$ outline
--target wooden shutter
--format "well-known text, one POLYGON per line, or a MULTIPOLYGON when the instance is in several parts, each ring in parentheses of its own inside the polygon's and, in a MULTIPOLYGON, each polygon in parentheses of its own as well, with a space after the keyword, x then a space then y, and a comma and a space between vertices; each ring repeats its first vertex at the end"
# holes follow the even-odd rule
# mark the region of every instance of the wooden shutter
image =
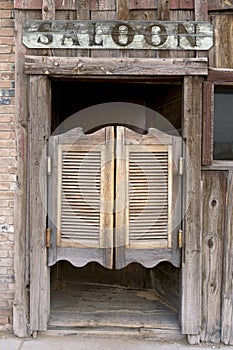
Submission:
POLYGON ((75 129, 63 135, 53 136, 50 138, 49 149, 52 159, 52 172, 49 179, 49 211, 48 215, 52 232, 49 264, 53 265, 57 260, 66 259, 76 266, 82 266, 91 261, 97 261, 106 267, 112 268, 113 234, 113 206, 114 184, 114 144, 113 140, 114 136, 114 129, 110 126, 90 135, 84 135, 80 128, 75 129))
POLYGON ((180 263, 180 253, 177 247, 177 241, 178 233, 181 221, 181 178, 179 174, 178 166, 182 148, 181 138, 168 135, 152 128, 147 135, 139 135, 130 130, 123 127, 117 127, 116 160, 117 165, 116 176, 116 227, 115 231, 116 237, 116 267, 121 268, 134 261, 141 263, 148 268, 163 260, 168 260, 178 266, 180 263))

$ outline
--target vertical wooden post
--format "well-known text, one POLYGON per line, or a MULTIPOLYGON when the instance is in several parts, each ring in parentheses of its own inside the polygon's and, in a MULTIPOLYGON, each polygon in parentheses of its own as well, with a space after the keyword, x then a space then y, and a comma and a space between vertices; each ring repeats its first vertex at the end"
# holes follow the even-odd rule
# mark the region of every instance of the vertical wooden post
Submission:
POLYGON ((30 76, 30 95, 29 99, 30 105, 29 140, 29 220, 30 242, 30 251, 31 255, 30 264, 30 325, 31 331, 46 330, 50 310, 49 299, 50 290, 49 285, 49 269, 47 265, 46 236, 46 221, 47 207, 46 203, 47 191, 46 150, 47 141, 50 133, 50 111, 51 107, 50 84, 46 76, 30 76))
POLYGON ((221 327, 221 312, 222 282, 223 248, 224 226, 224 218, 226 195, 226 187, 227 173, 223 171, 203 171, 203 199, 202 197, 203 209, 202 242, 203 243, 202 256, 202 274, 203 278, 202 287, 202 294, 203 298, 202 303, 202 320, 201 341, 210 341, 216 343, 220 343, 221 327))
POLYGON ((213 130, 214 108, 214 84, 211 82, 205 81, 203 84, 203 116, 202 139, 202 165, 210 165, 212 164, 213 156, 213 130))
POLYGON ((183 129, 187 155, 186 160, 185 189, 184 208, 186 211, 184 220, 185 238, 185 242, 183 251, 182 274, 182 334, 188 334, 190 343, 197 343, 199 340, 201 321, 201 210, 200 206, 201 192, 201 128, 202 106, 202 84, 203 78, 195 76, 195 77, 188 76, 184 78, 184 112, 183 129))
MULTIPOLYGON (((195 10, 195 20, 198 21, 207 21, 208 19, 208 0, 194 0, 195 10)), ((208 52, 206 51, 197 51, 196 53, 196 57, 208 57, 208 52)))
MULTIPOLYGON (((77 20, 89 20, 90 18, 90 8, 89 4, 90 0, 81 0, 77 1, 77 20)), ((90 56, 90 50, 86 49, 81 49, 83 50, 78 50, 78 56, 82 56, 86 57, 90 56)))
POLYGON ((28 256, 29 253, 27 244, 28 240, 26 232, 27 184, 27 123, 28 111, 27 90, 28 79, 24 74, 24 57, 27 49, 22 44, 22 27, 26 20, 26 13, 23 11, 16 11, 15 16, 16 42, 16 76, 15 119, 16 136, 17 156, 17 186, 15 190, 15 220, 14 227, 15 231, 14 254, 15 290, 13 309, 13 331, 16 336, 20 337, 24 337, 28 336, 27 325, 29 322, 28 318, 29 310, 29 302, 27 285, 29 285, 28 256))
POLYGON ((233 209, 233 171, 229 171, 228 175, 226 208, 225 229, 225 245, 224 249, 223 274, 222 302, 222 330, 221 339, 223 343, 233 345, 233 253, 233 215, 232 217, 233 209))

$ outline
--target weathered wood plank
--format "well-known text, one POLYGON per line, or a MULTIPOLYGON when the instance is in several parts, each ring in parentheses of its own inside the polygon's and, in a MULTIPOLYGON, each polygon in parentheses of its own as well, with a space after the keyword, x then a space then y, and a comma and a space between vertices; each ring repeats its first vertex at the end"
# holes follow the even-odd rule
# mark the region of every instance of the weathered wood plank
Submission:
POLYGON ((203 182, 202 195, 202 208, 203 212, 202 219, 202 274, 203 278, 202 285, 202 295, 203 299, 202 304, 202 320, 201 341, 208 341, 216 343, 220 343, 221 333, 221 315, 222 281, 223 249, 224 225, 224 213, 225 211, 227 174, 226 172, 208 171, 204 171, 202 177, 203 182))
POLYGON ((42 7, 42 16, 43 20, 51 20, 55 19, 55 0, 43 0, 42 7))
POLYGON ((232 0, 208 0, 208 5, 209 11, 218 11, 230 9, 233 9, 233 4, 232 0))
POLYGON ((213 129, 214 107, 214 85, 210 82, 204 82, 203 91, 203 110, 202 133, 202 165, 209 165, 212 163, 213 157, 213 129))
MULTIPOLYGON (((195 20, 198 21, 198 20, 203 21, 208 20, 208 1, 206 0, 196 0, 194 1, 195 7, 195 20)), ((208 55, 208 51, 204 51, 202 52, 197 52, 196 55, 198 57, 205 57, 208 55)))
POLYGON ((140 0, 142 1, 134 0, 129 0, 129 10, 139 9, 143 10, 150 9, 157 9, 158 4, 158 0, 140 0))
MULTIPOLYGON (((158 9, 157 14, 158 20, 163 21, 169 21, 170 19, 170 3, 169 1, 159 0, 158 3, 158 9)), ((162 52, 164 51, 159 51, 158 53, 158 57, 163 58, 169 58, 170 56, 170 51, 168 51, 162 52)))
POLYGON ((233 345, 233 277, 232 279, 233 273, 233 219, 232 215, 233 211, 233 172, 231 169, 228 173, 227 189, 227 193, 226 195, 227 199, 226 204, 225 235, 224 250, 223 273, 222 303, 222 328, 221 339, 223 343, 233 345))
POLYGON ((206 0, 196 0, 194 1, 195 7, 195 20, 200 21, 207 21, 208 19, 208 1, 206 0))
POLYGON ((199 204, 201 196, 201 126, 202 104, 202 77, 184 77, 184 105, 183 136, 186 141, 186 151, 188 155, 186 159, 185 189, 184 202, 185 215, 184 220, 184 232, 185 238, 183 254, 182 279, 183 280, 182 303, 182 333, 186 334, 199 336, 201 323, 201 233, 201 209, 199 204))
POLYGON ((170 8, 173 9, 194 9, 194 1, 192 0, 170 0, 170 8))
MULTIPOLYGON (((15 9, 30 10, 41 10, 43 5, 43 0, 14 0, 14 7, 15 9)), ((56 11, 57 10, 76 10, 78 0, 55 0, 56 11)))
POLYGON ((115 11, 116 9, 116 4, 115 0, 91 0, 90 3, 90 10, 93 11, 115 11))
POLYGON ((47 192, 46 183, 47 172, 46 159, 46 145, 50 131, 50 119, 51 107, 50 84, 48 79, 44 76, 32 76, 30 79, 30 109, 29 138, 29 171, 30 175, 29 186, 29 227, 31 235, 30 244, 31 255, 30 264, 30 327, 31 331, 46 330, 50 307, 49 302, 49 295, 50 291, 49 284, 49 270, 47 266, 47 255, 45 238, 46 226, 46 214, 47 216, 46 203, 47 192))
POLYGON ((119 58, 121 59, 113 58, 74 58, 34 56, 25 56, 25 73, 28 74, 64 75, 74 76, 91 75, 112 76, 120 75, 124 76, 129 75, 135 76, 168 75, 177 75, 181 76, 186 75, 207 75, 207 61, 205 58, 197 59, 149 59, 119 58))
POLYGON ((24 12, 16 12, 15 17, 16 40, 15 42, 17 58, 15 68, 16 79, 15 102, 15 116, 14 120, 16 132, 17 158, 17 185, 15 189, 15 209, 14 232, 14 263, 15 285, 13 309, 13 331, 16 336, 21 337, 28 337, 28 332, 27 325, 29 322, 28 316, 29 312, 29 298, 27 286, 29 283, 29 269, 28 265, 29 249, 26 242, 28 242, 27 231, 26 210, 27 212, 27 164, 27 139, 28 97, 27 93, 28 89, 28 78, 23 74, 24 68, 24 57, 26 53, 26 49, 22 44, 22 26, 25 21, 27 16, 24 12))
MULTIPOLYGON (((14 0, 14 5, 15 9, 31 10, 35 10, 42 9, 42 0, 14 0)), ((232 0, 227 0, 223 1, 219 0, 208 0, 208 11, 219 11, 233 8, 232 0)), ((157 4, 158 0, 144 0, 140 1, 134 0, 129 0, 129 9, 142 9, 157 8, 157 4)), ((170 0, 170 9, 194 9, 194 0, 170 0)), ((55 0, 56 6, 56 10, 75 10, 77 7, 78 0, 55 0)), ((97 10, 101 8, 105 5, 106 7, 102 9, 111 10, 110 6, 113 7, 113 1, 102 0, 102 1, 97 3, 97 0, 92 0, 91 6, 91 10, 97 10)))
MULTIPOLYGON (((173 21, 183 21, 188 20, 193 21, 194 19, 194 11, 188 10, 172 10, 174 11, 170 11, 170 20, 173 21)), ((175 51, 170 51, 170 58, 179 58, 186 57, 184 58, 192 57, 196 57, 195 51, 190 51, 192 50, 186 51, 178 51, 173 50, 175 51)))
POLYGON ((215 67, 218 68, 227 68, 232 69, 233 65, 233 40, 232 29, 233 15, 225 15, 221 14, 223 15, 217 15, 215 19, 215 32, 214 53, 214 57, 215 67))
MULTIPOLYGON (((90 6, 90 1, 84 0, 79 0, 77 3, 77 20, 89 20, 91 15, 90 6)), ((86 57, 90 56, 90 52, 87 48, 87 50, 83 49, 78 51, 78 56, 86 56, 86 57)))
POLYGON ((216 83, 227 83, 225 82, 233 83, 233 69, 229 68, 230 69, 220 68, 211 68, 213 67, 209 68, 208 79, 208 81, 216 83))
MULTIPOLYGON (((145 10, 141 10, 137 9, 135 10, 130 10, 129 14, 130 18, 130 20, 137 21, 141 20, 142 21, 152 21, 156 19, 157 15, 157 11, 152 9, 145 10)), ((130 50, 129 55, 129 57, 133 57, 138 58, 143 57, 148 58, 153 57, 157 57, 157 55, 158 51, 156 50, 130 50)))
MULTIPOLYGON (((116 20, 116 11, 106 11, 102 10, 104 11, 92 11, 91 14, 91 20, 97 21, 104 20, 116 20)), ((92 49, 91 52, 91 57, 116 57, 118 56, 118 52, 115 50, 98 50, 92 49)))

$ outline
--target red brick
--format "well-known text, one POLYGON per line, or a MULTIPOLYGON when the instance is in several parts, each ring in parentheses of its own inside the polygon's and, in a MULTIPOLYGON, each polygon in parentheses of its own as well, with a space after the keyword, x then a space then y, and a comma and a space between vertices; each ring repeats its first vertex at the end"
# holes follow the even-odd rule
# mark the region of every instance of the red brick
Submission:
POLYGON ((14 35, 14 29, 12 28, 0 28, 0 36, 7 37, 7 36, 9 37, 13 37, 14 35))
POLYGON ((14 28, 14 21, 15 20, 11 19, 5 18, 7 19, 2 19, 1 22, 1 26, 3 27, 7 27, 14 28))
MULTIPOLYGON (((3 56, 3 53, 0 57, 0 62, 3 63, 11 63, 11 64, 15 62, 15 56, 12 54, 6 54, 8 55, 4 54, 3 56)), ((8 47, 9 49, 9 46, 8 47)))
POLYGON ((8 317, 4 316, 0 316, 0 324, 3 325, 7 324, 8 322, 8 317))
POLYGON ((0 37, 0 44, 11 45, 13 46, 15 42, 14 39, 14 37, 0 37))
POLYGON ((0 9, 12 9, 14 8, 14 4, 13 1, 1 1, 0 4, 0 9))
MULTIPOLYGON (((10 54, 12 51, 11 46, 4 45, 0 45, 0 53, 3 54, 10 54)), ((1 61, 2 59, 3 55, 2 57, 1 55, 1 61)))
POLYGON ((2 19, 4 18, 11 19, 12 15, 12 10, 7 10, 9 9, 5 10, 1 10, 1 14, 0 15, 2 19))

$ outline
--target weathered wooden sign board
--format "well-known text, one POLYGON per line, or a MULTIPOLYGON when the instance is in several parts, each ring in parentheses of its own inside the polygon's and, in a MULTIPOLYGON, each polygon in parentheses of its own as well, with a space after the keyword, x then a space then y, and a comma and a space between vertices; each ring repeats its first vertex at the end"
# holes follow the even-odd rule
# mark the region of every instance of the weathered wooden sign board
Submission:
POLYGON ((23 42, 26 47, 31 48, 53 48, 94 49, 155 49, 178 50, 207 50, 211 48, 213 44, 213 26, 208 22, 196 22, 192 21, 178 22, 171 22, 157 21, 153 22, 145 21, 62 21, 56 20, 52 21, 38 20, 27 22, 23 29, 23 42))

